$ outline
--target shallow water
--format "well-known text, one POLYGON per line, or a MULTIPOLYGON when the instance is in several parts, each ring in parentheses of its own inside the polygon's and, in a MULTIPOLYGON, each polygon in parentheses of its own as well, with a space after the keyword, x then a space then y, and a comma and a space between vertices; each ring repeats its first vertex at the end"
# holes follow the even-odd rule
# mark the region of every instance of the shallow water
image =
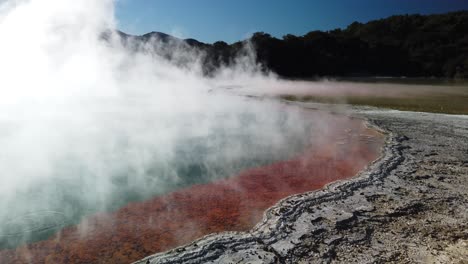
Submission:
MULTIPOLYGON (((318 111, 302 111, 302 122, 310 124, 309 128, 298 134, 292 131, 295 127, 278 126, 287 139, 281 144, 267 147, 273 141, 265 140, 266 145, 259 144, 263 141, 250 133, 240 138, 237 132, 230 137, 220 136, 211 144, 200 144, 200 138, 183 140, 184 144, 179 150, 177 156, 183 160, 179 165, 180 175, 185 175, 178 186, 173 186, 175 191, 138 201, 131 202, 111 213, 99 213, 83 219, 78 225, 65 228, 57 235, 47 240, 20 247, 14 250, 0 250, 0 258, 8 262, 16 261, 23 262, 30 256, 39 261, 91 263, 98 261, 104 263, 128 263, 139 259, 147 255, 187 243, 206 234, 224 231, 245 231, 260 221, 264 211, 282 198, 291 195, 321 188, 324 184, 337 180, 351 177, 379 155, 383 140, 380 134, 365 127, 362 121, 318 111), (219 154, 213 146, 221 146, 228 149, 227 153, 236 153, 235 148, 240 144, 251 145, 244 154, 236 158, 219 158, 219 154), (229 178, 220 179, 218 168, 221 172, 233 171, 229 178), (222 160, 224 162, 212 167, 205 164, 214 164, 222 160), (226 170, 221 170, 224 165, 231 166, 226 170), (207 162, 216 157, 215 161, 207 162)), ((295 109, 287 107, 280 111, 295 109)))
MULTIPOLYGON (((177 126, 185 131, 172 142, 169 152, 165 153, 157 148, 162 144, 160 140, 153 142, 136 142, 125 133, 117 133, 119 136, 110 140, 104 135, 95 140, 92 136, 93 143, 87 142, 88 132, 78 133, 75 139, 87 148, 82 149, 74 143, 66 144, 51 150, 45 149, 43 154, 55 156, 42 162, 50 162, 49 167, 36 178, 34 172, 16 171, 19 177, 27 175, 31 178, 12 187, 16 188, 14 193, 0 194, 0 208, 3 212, 0 216, 0 248, 13 248, 21 244, 34 242, 46 239, 64 227, 79 223, 88 216, 98 212, 108 212, 116 210, 130 202, 141 201, 195 184, 206 183, 235 174, 244 169, 267 164, 288 158, 301 151, 310 144, 309 134, 320 133, 320 128, 315 125, 313 120, 303 119, 303 123, 297 126, 292 126, 289 114, 285 114, 283 106, 277 105, 272 108, 268 107, 265 111, 270 111, 271 119, 260 119, 257 114, 248 111, 235 114, 220 112, 213 116, 203 118, 196 114, 185 114, 182 119, 177 120, 177 126), (48 151, 60 151, 65 145, 71 149, 60 153, 49 154, 48 151), (202 122, 209 122, 211 127, 199 131, 202 122), (225 122, 226 117, 231 120, 228 126, 225 122), (90 151, 89 155, 81 151, 90 151)), ((32 162, 38 157, 25 154, 23 162, 32 162)), ((8 161, 14 153, 6 149, 3 158, 8 161)), ((112 133, 108 128, 98 133, 112 133)), ((156 140, 158 131, 154 131, 156 136, 148 138, 156 140)), ((164 124, 157 129, 168 129, 164 124)), ((139 133, 151 133, 147 131, 135 131, 139 133)), ((67 134, 66 140, 74 139, 67 134)), ((118 125, 116 129, 124 129, 118 125)), ((49 148, 45 143, 42 147, 49 148)))

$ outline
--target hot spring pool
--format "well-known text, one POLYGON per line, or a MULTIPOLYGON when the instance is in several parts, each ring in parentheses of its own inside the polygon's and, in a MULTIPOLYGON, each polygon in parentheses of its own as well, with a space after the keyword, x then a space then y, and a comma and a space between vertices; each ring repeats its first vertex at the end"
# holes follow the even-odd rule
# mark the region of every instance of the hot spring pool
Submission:
POLYGON ((0 195, 0 248, 14 248, 21 244, 46 239, 64 227, 79 223, 88 216, 98 212, 114 211, 130 202, 144 200, 195 184, 204 183, 234 175, 247 168, 256 167, 292 157, 311 144, 310 135, 322 133, 323 127, 315 120, 306 118, 301 111, 285 110, 284 106, 255 102, 263 106, 266 114, 259 115, 258 111, 248 110, 234 113, 220 112, 210 115, 188 114, 166 117, 157 116, 154 121, 113 113, 110 120, 108 112, 101 123, 91 122, 94 127, 82 128, 90 123, 62 120, 61 127, 51 128, 59 122, 55 119, 41 120, 47 123, 27 124, 13 120, 3 121, 5 148, 0 158, 11 174, 10 189, 0 195), (35 149, 23 149, 24 141, 37 140, 33 145, 35 149))

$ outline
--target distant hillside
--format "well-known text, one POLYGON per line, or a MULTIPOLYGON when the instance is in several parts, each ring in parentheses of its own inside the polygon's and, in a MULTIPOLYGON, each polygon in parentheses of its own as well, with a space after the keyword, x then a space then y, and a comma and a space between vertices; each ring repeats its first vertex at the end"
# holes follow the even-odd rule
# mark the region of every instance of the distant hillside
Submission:
POLYGON ((263 32, 255 33, 251 39, 229 45, 222 41, 211 44, 202 43, 193 39, 181 40, 163 33, 154 32, 141 36, 132 36, 139 40, 146 41, 152 37, 162 39, 161 43, 169 43, 180 42, 203 52, 205 56, 203 61, 206 73, 210 73, 222 64, 228 65, 232 63, 235 57, 242 49, 244 42, 251 41, 257 55, 257 61, 266 68, 284 77, 295 78, 311 78, 321 76, 379 76, 438 77, 468 79, 468 11, 462 11, 444 14, 432 15, 400 15, 364 23, 355 22, 344 29, 337 29, 329 31, 312 31, 302 36, 287 35, 279 39, 263 32))

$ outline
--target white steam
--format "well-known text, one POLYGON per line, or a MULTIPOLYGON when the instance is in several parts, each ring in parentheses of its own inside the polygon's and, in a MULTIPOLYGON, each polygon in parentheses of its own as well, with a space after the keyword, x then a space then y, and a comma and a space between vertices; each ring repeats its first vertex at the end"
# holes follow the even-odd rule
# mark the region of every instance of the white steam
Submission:
POLYGON ((100 210, 112 210, 131 200, 143 199, 198 181, 206 181, 231 175, 244 167, 287 157, 296 152, 308 142, 311 125, 304 121, 299 111, 286 111, 273 102, 255 102, 227 93, 224 88, 234 85, 251 86, 273 84, 276 80, 258 73, 251 56, 242 56, 235 67, 221 70, 215 78, 204 78, 201 73, 198 54, 185 47, 175 47, 190 65, 181 67, 149 51, 136 52, 123 47, 116 33, 103 40, 103 33, 116 28, 112 0, 20 0, 0 3, 0 240, 12 237, 14 245, 18 235, 32 235, 31 231, 77 222, 85 216, 100 210))

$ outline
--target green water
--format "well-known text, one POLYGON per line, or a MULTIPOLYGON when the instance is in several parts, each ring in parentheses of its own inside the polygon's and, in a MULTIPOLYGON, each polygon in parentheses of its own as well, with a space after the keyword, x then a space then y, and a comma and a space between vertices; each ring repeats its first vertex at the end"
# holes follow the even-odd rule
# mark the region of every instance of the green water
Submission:
MULTIPOLYGON (((188 133, 174 141, 168 151, 163 151, 155 144, 142 149, 139 144, 137 148, 124 135, 113 141, 111 151, 102 151, 102 156, 84 156, 75 152, 67 152, 55 159, 46 177, 28 181, 0 203, 3 212, 0 224, 0 248, 13 248, 24 243, 29 243, 46 239, 56 233, 63 227, 80 223, 83 219, 97 212, 114 211, 132 201, 140 201, 195 184, 204 183, 234 175, 244 169, 267 164, 279 160, 290 158, 307 146, 314 127, 312 123, 301 124, 300 129, 279 109, 272 122, 264 123, 253 115, 244 115, 239 117, 240 122, 236 129, 228 129, 224 126, 216 126, 202 133, 188 133)), ((193 122, 186 129, 194 129, 193 122)))

